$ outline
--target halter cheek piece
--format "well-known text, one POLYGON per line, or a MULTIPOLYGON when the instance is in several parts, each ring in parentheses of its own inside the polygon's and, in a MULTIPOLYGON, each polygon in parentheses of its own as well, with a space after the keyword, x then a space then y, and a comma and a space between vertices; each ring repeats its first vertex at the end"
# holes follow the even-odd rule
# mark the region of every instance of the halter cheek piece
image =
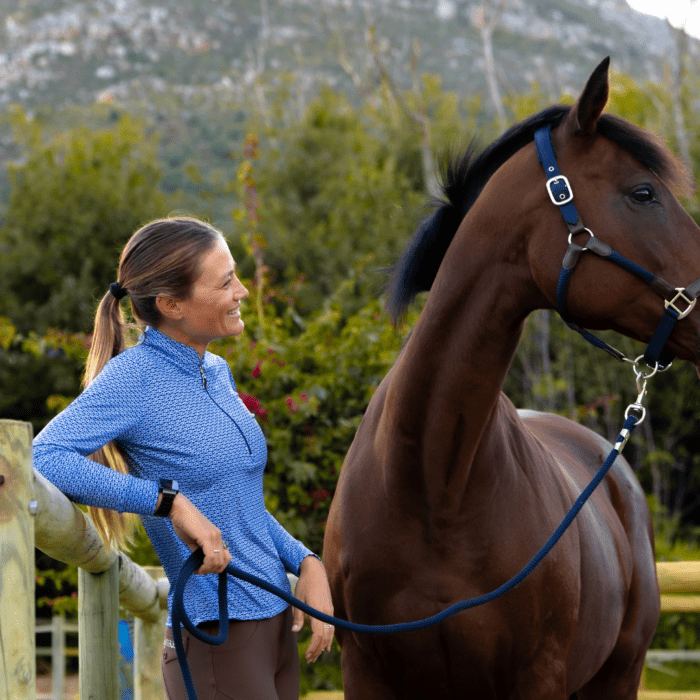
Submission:
POLYGON ((559 172, 551 140, 551 126, 546 126, 535 131, 535 143, 540 161, 547 177, 546 187, 551 200, 560 209, 569 230, 569 246, 563 260, 556 296, 557 311, 570 328, 580 333, 588 342, 612 355, 619 360, 636 364, 638 360, 630 360, 617 350, 576 324, 566 309, 566 297, 570 278, 582 252, 589 251, 616 264, 641 278, 658 294, 664 299, 665 312, 643 356, 646 363, 652 369, 660 371, 669 368, 675 356, 664 347, 677 321, 688 315, 694 307, 700 292, 700 279, 685 288, 674 288, 662 279, 623 257, 597 238, 583 224, 573 202, 573 192, 567 178, 559 172), (585 232, 590 236, 584 247, 572 241, 574 237, 585 232))

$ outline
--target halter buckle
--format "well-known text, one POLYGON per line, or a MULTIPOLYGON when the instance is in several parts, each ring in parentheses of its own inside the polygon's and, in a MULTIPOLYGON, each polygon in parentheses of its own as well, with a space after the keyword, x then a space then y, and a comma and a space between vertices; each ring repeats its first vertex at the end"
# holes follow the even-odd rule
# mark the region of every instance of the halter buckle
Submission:
POLYGON ((678 315, 679 320, 687 316, 695 306, 697 299, 690 299, 684 294, 685 290, 684 288, 676 288, 677 294, 669 301, 664 301, 665 309, 672 308, 678 315), (688 304, 688 307, 682 311, 674 304, 679 298, 688 304))
POLYGON ((546 181, 546 188, 551 200, 556 206, 562 206, 572 201, 573 199, 573 192, 567 177, 563 175, 559 174, 546 181), (565 191, 554 192, 554 186, 560 183, 564 185, 565 191))

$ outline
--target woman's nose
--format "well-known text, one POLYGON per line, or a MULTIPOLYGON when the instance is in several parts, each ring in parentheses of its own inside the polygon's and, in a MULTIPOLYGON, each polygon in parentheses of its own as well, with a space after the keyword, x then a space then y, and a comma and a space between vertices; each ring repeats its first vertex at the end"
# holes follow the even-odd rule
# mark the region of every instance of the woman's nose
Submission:
POLYGON ((248 298, 249 294, 248 289, 244 286, 240 280, 237 280, 238 284, 235 290, 235 298, 238 300, 242 300, 248 298))

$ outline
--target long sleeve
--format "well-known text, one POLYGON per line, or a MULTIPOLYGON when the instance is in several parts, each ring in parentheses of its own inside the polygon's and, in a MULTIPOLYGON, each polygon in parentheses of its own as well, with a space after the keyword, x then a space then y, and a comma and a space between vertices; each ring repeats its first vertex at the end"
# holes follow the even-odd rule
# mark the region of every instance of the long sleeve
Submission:
POLYGON ((298 577, 299 573, 299 568, 303 559, 307 556, 314 556, 320 560, 320 558, 299 541, 293 538, 277 521, 270 513, 266 511, 268 516, 268 529, 279 556, 286 569, 298 577))
POLYGON ((81 504, 140 514, 153 514, 158 496, 158 482, 118 473, 86 457, 111 441, 123 436, 142 419, 145 409, 143 384, 141 374, 122 362, 119 356, 108 363, 102 371, 80 396, 46 426, 34 440, 34 467, 71 499, 81 504))

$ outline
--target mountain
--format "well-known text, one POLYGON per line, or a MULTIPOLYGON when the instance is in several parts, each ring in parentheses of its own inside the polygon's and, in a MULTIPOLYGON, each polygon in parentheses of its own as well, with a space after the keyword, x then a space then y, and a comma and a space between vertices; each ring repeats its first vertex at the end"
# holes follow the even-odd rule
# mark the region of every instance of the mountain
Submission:
MULTIPOLYGON (((321 83, 344 88, 371 78, 374 68, 368 45, 368 29, 374 27, 383 62, 398 84, 410 86, 409 64, 415 40, 420 48, 416 71, 441 74, 445 88, 467 95, 484 89, 482 44, 477 27, 480 3, 476 0, 102 0, 78 2, 71 0, 3 0, 0 40, 0 109, 15 101, 27 106, 87 104, 97 101, 147 99, 148 94, 176 91, 244 96, 252 92, 259 78, 274 82, 284 73, 296 75, 298 88, 312 94, 321 83)), ((612 56, 612 67, 642 80, 662 81, 665 61, 674 61, 674 37, 665 21, 637 13, 622 0, 503 0, 503 11, 492 41, 501 85, 507 90, 522 91, 538 80, 543 92, 555 100, 564 92, 576 93, 594 65, 606 55, 612 56)), ((698 41, 690 40, 690 52, 698 56, 698 41)))

